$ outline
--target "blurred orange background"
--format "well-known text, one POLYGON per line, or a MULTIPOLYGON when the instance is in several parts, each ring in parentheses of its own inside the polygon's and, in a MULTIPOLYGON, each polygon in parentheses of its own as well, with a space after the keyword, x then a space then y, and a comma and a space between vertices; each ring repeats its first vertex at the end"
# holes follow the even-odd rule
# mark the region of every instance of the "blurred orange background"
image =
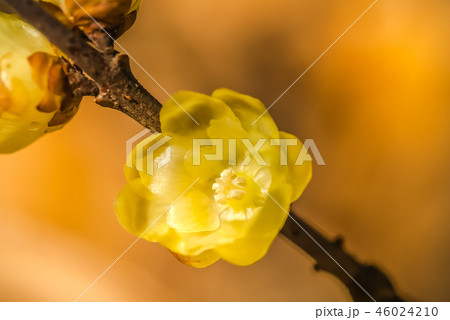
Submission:
MULTIPOLYGON (((343 234, 348 249, 362 261, 376 264, 387 272, 402 296, 418 300, 450 301, 450 252, 448 248, 450 219, 450 62, 450 3, 445 0, 380 0, 270 111, 281 129, 305 139, 314 138, 327 166, 315 166, 313 180, 294 208, 298 214, 331 237, 343 234)), ((116 111, 101 108, 86 97, 79 113, 65 129, 47 136, 17 154, 0 156, 0 301, 73 301, 136 239, 117 223, 112 203, 124 182, 125 142, 142 129, 137 123, 116 111)), ((119 41, 140 64, 170 93, 185 89, 208 93, 219 87, 226 87, 258 97, 268 106, 374 1, 318 0, 225 0, 208 1, 144 0, 135 26, 119 41)), ((196 269, 182 265, 162 246, 140 240, 80 301, 347 301, 351 299, 344 286, 327 274, 314 272, 312 259, 280 236, 265 258, 250 267, 237 267, 221 261, 205 269, 196 269)), ((144 72, 134 65, 135 76, 162 102, 169 98, 144 72)))

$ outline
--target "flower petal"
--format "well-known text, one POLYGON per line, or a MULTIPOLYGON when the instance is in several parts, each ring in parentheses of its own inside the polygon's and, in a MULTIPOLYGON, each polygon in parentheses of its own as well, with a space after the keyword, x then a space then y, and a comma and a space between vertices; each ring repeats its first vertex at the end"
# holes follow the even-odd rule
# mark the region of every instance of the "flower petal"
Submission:
POLYGON ((182 144, 188 149, 192 149, 192 139, 208 139, 207 130, 210 126, 211 120, 233 118, 238 121, 233 113, 227 105, 219 99, 215 99, 209 96, 189 91, 182 91, 177 93, 163 105, 160 116, 162 132, 182 144))
POLYGON ((170 204, 168 204, 164 201, 158 201, 158 198, 151 193, 142 183, 139 178, 128 182, 120 192, 116 199, 114 207, 118 218, 123 227, 128 231, 140 237, 149 227, 145 238, 150 241, 156 241, 158 237, 153 235, 162 233, 163 234, 167 233, 168 227, 164 220, 161 216, 166 212, 170 204))
POLYGON ((176 145, 171 144, 171 139, 165 143, 167 136, 160 134, 153 134, 137 144, 133 151, 127 158, 127 165, 125 168, 125 175, 128 180, 133 180, 139 177, 144 185, 154 194, 170 199, 174 200, 184 192, 192 183, 196 179, 192 179, 183 166, 186 150, 176 145), (151 161, 153 159, 153 168, 150 167, 151 161))
POLYGON ((299 141, 297 137, 288 133, 280 132, 280 139, 297 139, 297 146, 293 146, 289 147, 287 156, 288 170, 287 180, 286 183, 292 186, 293 190, 291 201, 292 202, 298 199, 303 192, 310 181, 312 176, 312 161, 304 161, 302 165, 297 165, 296 162, 298 156, 303 146, 303 144, 299 141))
POLYGON ((245 221, 224 221, 219 231, 219 232, 222 237, 235 239, 249 236, 260 237, 266 237, 270 235, 274 232, 278 232, 283 226, 288 216, 286 212, 289 212, 291 202, 292 190, 290 186, 286 185, 285 187, 267 191, 264 203, 261 207, 254 209, 252 217, 245 221))
POLYGON ((138 168, 137 163, 141 162, 144 165, 146 153, 139 153, 139 158, 137 150, 142 150, 143 147, 147 145, 152 145, 157 139, 161 137, 161 133, 157 133, 149 136, 142 141, 138 143, 131 153, 127 155, 127 160, 126 165, 124 169, 125 176, 128 181, 134 180, 140 176, 138 168))
POLYGON ((200 159, 195 160, 193 156, 193 151, 191 150, 187 151, 185 155, 184 164, 186 172, 190 175, 191 179, 199 179, 199 182, 210 182, 217 178, 220 173, 228 166, 226 160, 209 160, 204 158, 204 155, 215 154, 216 151, 214 146, 207 146, 201 148, 200 159), (198 162, 196 161, 201 160, 198 162))
POLYGON ((208 250, 198 255, 188 255, 190 256, 182 255, 178 254, 174 252, 172 252, 177 259, 181 262, 187 265, 189 265, 197 268, 201 268, 206 267, 214 263, 218 260, 220 259, 220 255, 215 252, 215 251, 212 250, 208 250))
POLYGON ((271 244, 276 236, 276 232, 270 236, 266 237, 248 237, 237 239, 232 243, 218 246, 215 250, 221 257, 223 259, 231 263, 242 266, 246 266, 254 263, 262 258, 267 252, 271 244))
POLYGON ((219 209, 213 200, 212 197, 205 194, 199 190, 195 189, 187 193, 175 203, 170 208, 167 219, 168 224, 178 232, 197 232, 212 231, 218 229, 220 225, 220 222, 218 213, 219 209))
POLYGON ((226 103, 237 117, 240 119, 243 128, 254 136, 265 138, 278 138, 278 128, 264 105, 260 100, 250 96, 238 93, 232 90, 224 88, 214 90, 212 97, 219 99, 226 103))
POLYGON ((234 264, 241 265, 248 265, 253 263, 262 258, 267 252, 271 244, 283 226, 288 216, 287 212, 289 212, 291 193, 290 188, 284 188, 270 191, 270 196, 267 197, 263 206, 255 211, 254 217, 245 223, 238 223, 234 222, 228 223, 224 223, 220 231, 226 238, 234 238, 235 240, 228 244, 219 245, 215 250, 220 254, 222 258, 234 264))

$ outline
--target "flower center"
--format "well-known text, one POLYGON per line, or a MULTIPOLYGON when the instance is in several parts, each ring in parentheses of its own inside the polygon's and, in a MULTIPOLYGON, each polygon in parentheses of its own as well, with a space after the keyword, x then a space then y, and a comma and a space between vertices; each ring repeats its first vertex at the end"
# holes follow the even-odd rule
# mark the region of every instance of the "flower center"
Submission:
POLYGON ((250 218, 254 209, 260 206, 264 203, 264 198, 260 195, 260 191, 254 182, 241 175, 236 174, 233 169, 229 168, 223 171, 212 186, 213 191, 215 192, 214 199, 223 209, 221 212, 221 218, 228 221, 233 220, 244 220, 250 218))

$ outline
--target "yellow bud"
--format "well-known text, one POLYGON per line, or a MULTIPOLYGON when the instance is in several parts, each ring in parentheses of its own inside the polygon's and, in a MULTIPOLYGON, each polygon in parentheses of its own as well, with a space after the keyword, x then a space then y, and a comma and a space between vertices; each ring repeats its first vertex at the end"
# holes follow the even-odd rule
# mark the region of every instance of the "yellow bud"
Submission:
POLYGON ((0 72, 0 153, 9 153, 24 147, 48 132, 61 128, 75 113, 79 103, 79 99, 73 99, 66 88, 67 84, 64 72, 57 56, 55 56, 52 47, 45 37, 32 27, 14 16, 4 13, 0 13, 0 72))

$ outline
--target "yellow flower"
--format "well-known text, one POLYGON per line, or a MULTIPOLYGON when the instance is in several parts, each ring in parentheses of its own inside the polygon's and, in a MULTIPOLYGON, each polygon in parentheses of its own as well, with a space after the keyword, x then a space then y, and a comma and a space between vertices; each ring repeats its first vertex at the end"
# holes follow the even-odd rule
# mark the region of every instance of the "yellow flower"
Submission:
POLYGON ((69 0, 43 0, 44 2, 48 2, 58 6, 75 25, 83 27, 92 23, 92 19, 94 19, 105 27, 123 29, 119 32, 122 33, 134 23, 136 16, 136 12, 141 4, 142 0, 69 0))
POLYGON ((79 101, 75 101, 71 96, 65 93, 65 75, 59 62, 46 38, 28 24, 9 14, 0 13, 0 148, 0 153, 6 153, 13 152, 29 144, 46 133, 61 128, 75 114, 79 101))
POLYGON ((259 100, 227 89, 218 89, 210 96, 192 92, 180 92, 163 105, 161 112, 162 134, 152 135, 137 145, 128 161, 134 162, 132 167, 125 167, 127 183, 116 199, 115 208, 120 222, 126 230, 147 240, 162 243, 184 263, 197 267, 207 266, 221 258, 231 263, 239 265, 249 265, 263 257, 285 222, 291 203, 298 199, 311 178, 311 161, 295 164, 302 146, 296 137, 279 131, 270 115, 266 113, 252 126, 253 122, 267 109, 259 100), (297 144, 284 148, 279 146, 281 139, 290 139, 297 144), (200 147, 200 163, 197 148, 199 142, 218 142, 213 146, 200 147), (151 146, 169 140, 154 152, 153 156, 149 151, 151 146))

